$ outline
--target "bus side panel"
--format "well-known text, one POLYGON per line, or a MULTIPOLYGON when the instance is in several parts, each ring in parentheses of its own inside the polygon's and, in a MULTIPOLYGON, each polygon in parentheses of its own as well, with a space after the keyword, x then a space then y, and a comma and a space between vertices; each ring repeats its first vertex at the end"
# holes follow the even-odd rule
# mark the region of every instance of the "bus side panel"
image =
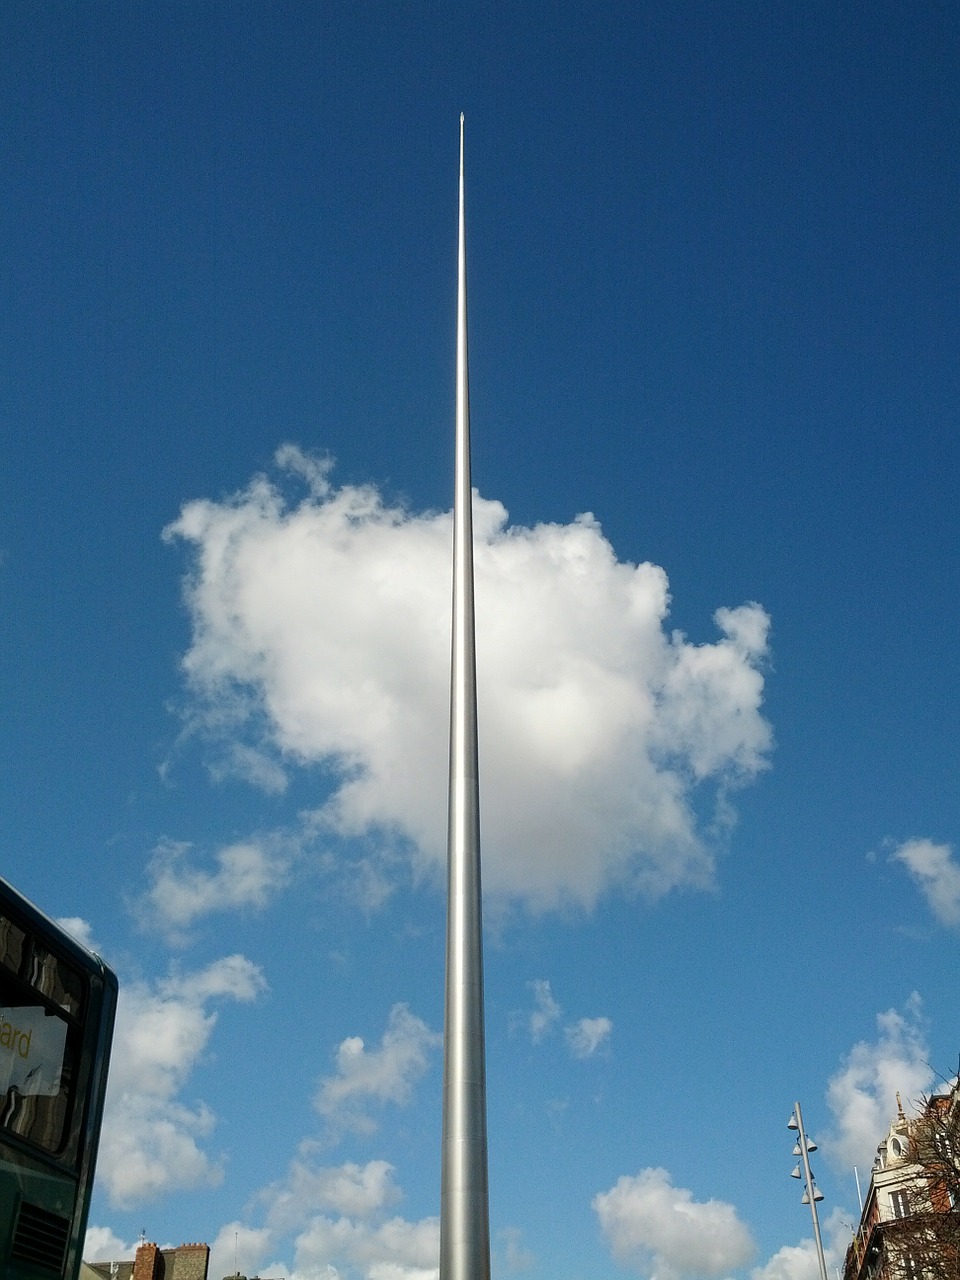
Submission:
POLYGON ((66 1280, 76 1280, 79 1273, 94 1181, 95 1168, 100 1136, 118 994, 117 979, 111 970, 103 965, 103 980, 100 990, 100 1010, 90 1045, 93 1066, 86 1092, 86 1105, 83 1121, 79 1175, 79 1193, 75 1207, 65 1275, 66 1280))
POLYGON ((20 1161, 8 1150, 0 1163, 0 1221, 11 1224, 2 1241, 2 1274, 10 1280, 51 1280, 52 1276, 73 1275, 64 1270, 77 1210, 77 1183, 57 1171, 43 1168, 26 1159, 20 1161))

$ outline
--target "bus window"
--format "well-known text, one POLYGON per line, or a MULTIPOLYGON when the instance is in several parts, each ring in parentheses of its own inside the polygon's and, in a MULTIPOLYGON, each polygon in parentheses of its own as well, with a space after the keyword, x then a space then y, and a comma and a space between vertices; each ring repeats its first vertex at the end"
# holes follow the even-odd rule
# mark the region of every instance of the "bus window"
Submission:
POLYGON ((18 974, 23 961, 25 936, 22 930, 8 920, 0 916, 0 964, 18 974))
POLYGON ((79 1016, 82 1004, 83 983, 80 975, 40 945, 34 945, 30 979, 31 986, 53 1000, 70 1015, 79 1016))
POLYGON ((6 1004, 0 1011, 0 1126, 49 1151, 56 1152, 62 1145, 69 1101, 68 1029, 63 1019, 38 1005, 6 1004))

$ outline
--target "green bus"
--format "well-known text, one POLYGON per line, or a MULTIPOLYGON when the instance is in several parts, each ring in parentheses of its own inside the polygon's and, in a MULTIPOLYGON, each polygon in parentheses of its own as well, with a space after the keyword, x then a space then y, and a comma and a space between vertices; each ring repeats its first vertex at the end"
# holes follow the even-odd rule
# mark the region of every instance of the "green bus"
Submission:
POLYGON ((79 1273, 102 1116, 117 997, 117 978, 98 956, 92 954, 0 878, 0 1275, 6 1280, 74 1280, 79 1273))

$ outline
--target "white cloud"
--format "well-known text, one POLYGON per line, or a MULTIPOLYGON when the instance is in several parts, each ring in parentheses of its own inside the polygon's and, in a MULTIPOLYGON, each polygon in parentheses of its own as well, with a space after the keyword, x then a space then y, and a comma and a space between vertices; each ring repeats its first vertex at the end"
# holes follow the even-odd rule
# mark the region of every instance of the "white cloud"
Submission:
MULTIPOLYGON (((552 1034, 562 1017, 563 1009, 553 995, 550 980, 536 979, 527 984, 533 992, 534 1008, 527 1018, 527 1025, 532 1043, 539 1044, 552 1034)), ((612 1031, 612 1023, 609 1018, 603 1016, 594 1018, 582 1018, 564 1028, 564 1040, 574 1058, 585 1059, 593 1055, 609 1038, 612 1031)))
POLYGON ((317 1166, 311 1161, 318 1144, 305 1141, 282 1182, 267 1187, 256 1199, 265 1207, 265 1224, 258 1228, 238 1221, 222 1227, 211 1249, 210 1275, 230 1275, 238 1269, 245 1274, 278 1275, 305 1280, 341 1276, 366 1280, 436 1280, 439 1223, 434 1218, 413 1222, 385 1213, 402 1195, 394 1180, 394 1168, 383 1160, 373 1160, 365 1165, 317 1166), (293 1268, 284 1262, 264 1262, 291 1249, 296 1257, 293 1268))
POLYGON ((937 844, 928 839, 912 839, 903 843, 893 851, 891 857, 905 865, 912 874, 921 889, 934 916, 941 924, 953 927, 960 926, 960 865, 953 857, 951 845, 937 844))
POLYGON ((285 884, 290 860, 289 850, 279 837, 260 837, 233 844, 218 851, 215 857, 217 868, 214 872, 197 869, 186 864, 191 845, 164 840, 155 849, 146 870, 152 885, 137 904, 137 912, 144 926, 162 932, 172 941, 183 941, 186 930, 202 916, 216 912, 246 908, 262 909, 277 890, 285 884))
MULTIPOLYGON (((751 1280, 819 1280, 820 1274, 815 1242, 812 1236, 795 1245, 782 1246, 763 1266, 755 1267, 751 1272, 751 1280)), ((851 1237, 851 1225, 845 1210, 835 1207, 825 1222, 821 1220, 821 1237, 824 1248, 824 1259, 829 1274, 842 1269, 846 1251, 851 1237)))
POLYGON ((814 1241, 812 1237, 796 1245, 782 1246, 763 1266, 755 1268, 751 1271, 752 1280, 820 1280, 819 1264, 814 1241))
POLYGON ((424 1075, 429 1065, 429 1052, 440 1045, 442 1037, 432 1030, 402 1003, 392 1008, 379 1050, 368 1050, 360 1037, 350 1037, 341 1042, 336 1053, 337 1074, 322 1079, 314 1101, 317 1109, 328 1121, 333 1129, 370 1133, 377 1127, 365 1108, 368 1101, 391 1102, 403 1105, 411 1101, 413 1084, 424 1075))
POLYGON ((577 1023, 567 1027, 565 1033, 567 1043, 575 1058, 585 1059, 593 1055, 609 1038, 612 1032, 612 1021, 606 1016, 592 1018, 581 1018, 577 1023))
POLYGON ((529 1028, 531 1039, 534 1044, 540 1043, 552 1030, 561 1015, 561 1008, 552 995, 550 983, 547 979, 535 979, 529 985, 533 991, 535 1007, 529 1018, 529 1028))
POLYGON ((93 937, 92 928, 87 921, 79 917, 62 917, 57 919, 56 923, 89 951, 98 951, 93 937))
POLYGON ((121 984, 97 1174, 115 1208, 129 1208, 170 1191, 219 1182, 221 1168, 202 1147, 216 1123, 212 1110, 202 1102, 187 1106, 178 1097, 194 1067, 205 1052, 218 1016, 207 1007, 215 999, 253 1000, 266 986, 259 968, 237 954, 217 961, 202 970, 172 976, 153 987, 140 983, 121 984))
POLYGON ((333 1219, 319 1214, 297 1238, 295 1244, 295 1271, 305 1277, 325 1275, 330 1271, 358 1275, 367 1280, 435 1280, 438 1273, 439 1239, 439 1221, 435 1217, 413 1222, 397 1217, 376 1226, 360 1223, 344 1218, 333 1219))
POLYGON ((90 1226, 86 1231, 82 1256, 84 1261, 91 1263, 95 1262, 128 1260, 134 1257, 136 1250, 136 1244, 127 1244, 108 1227, 90 1226))
POLYGON ((273 1234, 269 1228, 254 1228, 239 1221, 233 1221, 222 1226, 210 1247, 210 1254, 207 1274, 210 1278, 240 1275, 257 1276, 274 1274, 273 1269, 264 1266, 264 1261, 269 1257, 273 1244, 273 1234))
POLYGON ((849 1171, 853 1166, 870 1169, 878 1146, 896 1113, 898 1091, 906 1108, 933 1085, 934 1074, 927 1061, 928 1051, 920 997, 914 992, 902 1013, 892 1009, 877 1015, 878 1039, 874 1042, 861 1041, 853 1046, 840 1069, 828 1082, 827 1101, 834 1116, 835 1132, 824 1139, 822 1146, 836 1166, 849 1171))
MULTIPOLYGON (((619 563, 592 515, 567 525, 509 526, 502 505, 476 496, 475 511, 482 773, 484 793, 485 888, 545 909, 565 901, 588 905, 615 884, 655 896, 681 885, 710 885, 714 860, 698 834, 697 812, 713 790, 723 804, 730 785, 747 781, 764 767, 772 737, 760 711, 769 619, 756 603, 716 610, 720 639, 700 646, 665 628, 669 602, 666 575, 656 565, 619 563)), ((185 539, 194 554, 186 592, 194 635, 183 666, 195 698, 193 714, 246 776, 268 773, 271 788, 279 785, 276 769, 323 761, 336 782, 320 817, 329 830, 350 836, 381 830, 406 840, 424 864, 439 869, 444 859, 451 524, 449 513, 413 513, 385 503, 374 487, 330 487, 329 461, 317 462, 287 445, 277 455, 278 466, 306 479, 309 492, 296 504, 287 504, 278 486, 261 477, 227 502, 190 502, 165 535, 185 539)))
POLYGON ((519 1228, 513 1227, 502 1228, 497 1232, 496 1241, 502 1250, 503 1260, 507 1270, 511 1272, 519 1272, 531 1270, 536 1266, 536 1255, 523 1244, 523 1235, 519 1228))
POLYGON ((747 1264, 755 1254, 755 1245, 747 1227, 739 1220, 734 1205, 716 1200, 696 1202, 689 1190, 672 1186, 670 1175, 662 1168, 646 1168, 633 1177, 622 1176, 613 1188, 594 1197, 592 1204, 599 1217, 601 1228, 615 1259, 638 1270, 656 1280, 677 1280, 681 1276, 719 1277, 747 1264))
POLYGON ((384 1160, 373 1160, 364 1165, 349 1163, 332 1167, 314 1167, 308 1158, 311 1152, 310 1144, 305 1144, 299 1156, 292 1162, 285 1181, 267 1189, 261 1197, 268 1206, 268 1222, 275 1231, 284 1233, 300 1227, 317 1211, 363 1220, 369 1219, 400 1199, 400 1192, 395 1183, 393 1166, 384 1160))

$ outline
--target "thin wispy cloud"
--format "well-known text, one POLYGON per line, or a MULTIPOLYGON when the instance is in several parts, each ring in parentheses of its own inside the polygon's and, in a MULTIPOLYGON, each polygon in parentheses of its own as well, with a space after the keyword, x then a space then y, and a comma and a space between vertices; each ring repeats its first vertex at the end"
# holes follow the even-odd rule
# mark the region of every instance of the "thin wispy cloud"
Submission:
MULTIPOLYGON (((501 504, 475 496, 475 520, 486 890, 544 909, 566 902, 588 906, 614 886, 656 897, 680 886, 709 887, 715 863, 697 814, 725 813, 731 787, 747 783, 767 765, 772 733, 761 712, 769 619, 753 602, 715 610, 716 640, 696 645, 668 627, 669 593, 665 572, 655 565, 620 563, 593 516, 581 515, 569 524, 511 525, 501 504)), ((438 872, 444 859, 451 522, 449 513, 415 513, 387 503, 373 486, 332 486, 329 466, 288 445, 277 454, 278 478, 260 477, 227 501, 191 501, 165 533, 189 547, 191 565, 185 590, 194 634, 183 664, 192 699, 185 714, 208 735, 218 765, 279 787, 277 772, 322 762, 332 771, 334 789, 316 819, 328 832, 348 837, 383 831, 404 839, 415 861, 438 872), (290 501, 282 488, 299 482, 306 490, 290 501)))
POLYGON ((551 1031, 561 1016, 562 1010, 552 994, 549 981, 544 979, 536 979, 529 984, 533 993, 535 1007, 529 1016, 529 1031, 531 1039, 534 1044, 540 1043, 551 1031))
POLYGON ((496 1242, 502 1255, 506 1269, 512 1273, 525 1272, 533 1269, 536 1265, 536 1255, 523 1243, 523 1234, 518 1228, 506 1227, 497 1232, 496 1242))
MULTIPOLYGON (((539 1045, 561 1026, 564 1010, 553 994, 550 982, 545 979, 536 979, 527 984, 533 995, 534 1007, 526 1016, 526 1024, 532 1045, 539 1045)), ((613 1027, 612 1021, 606 1016, 585 1017, 563 1027, 563 1040, 573 1057, 582 1060, 591 1057, 609 1040, 613 1027)))

